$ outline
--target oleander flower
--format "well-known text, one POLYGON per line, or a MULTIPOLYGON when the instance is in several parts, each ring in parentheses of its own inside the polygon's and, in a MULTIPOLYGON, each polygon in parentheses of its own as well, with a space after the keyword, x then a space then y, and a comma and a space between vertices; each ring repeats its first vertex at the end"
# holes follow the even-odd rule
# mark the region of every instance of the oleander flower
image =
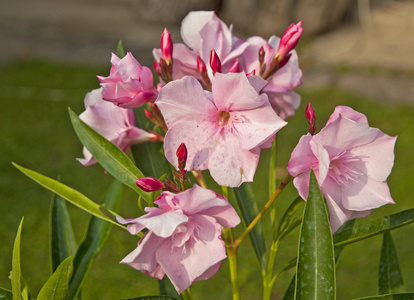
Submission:
POLYGON ((169 192, 164 192, 154 202, 158 207, 145 207, 147 214, 135 219, 123 219, 118 217, 118 221, 123 224, 128 224, 127 229, 133 236, 145 228, 149 229, 138 243, 138 247, 120 262, 126 264, 154 278, 162 279, 166 273, 179 294, 186 289, 195 281, 208 279, 216 273, 221 265, 221 261, 226 258, 226 252, 225 245, 221 238, 222 227, 234 227, 241 221, 236 212, 228 202, 226 198, 210 190, 194 185, 193 187, 183 192, 176 194, 169 192))
POLYGON ((103 88, 102 97, 104 100, 112 102, 123 108, 133 108, 138 107, 147 102, 154 102, 157 96, 158 92, 154 87, 154 82, 152 73, 150 69, 144 66, 141 66, 129 51, 125 57, 121 59, 113 53, 111 59, 112 66, 109 77, 97 76, 100 81, 103 88))
MULTIPOLYGON (((80 119, 84 121, 88 125, 107 139, 116 145, 125 152, 127 152, 132 144, 156 140, 157 136, 134 126, 135 120, 135 116, 132 110, 119 107, 110 102, 103 101, 102 96, 102 88, 98 88, 86 94, 85 101, 85 111, 79 115, 80 119)), ((83 152, 84 158, 76 159, 85 166, 91 165, 97 162, 89 151, 84 147, 83 152)))
POLYGON ((245 73, 231 73, 225 74, 217 73, 212 80, 212 92, 204 91, 200 83, 194 77, 186 77, 169 83, 162 89, 156 102, 166 122, 168 131, 165 137, 164 148, 166 157, 171 164, 178 168, 176 151, 180 144, 184 143, 188 150, 188 155, 185 170, 202 170, 209 169, 211 175, 218 184, 226 186, 236 187, 246 181, 252 181, 258 162, 261 149, 270 147, 277 131, 287 124, 273 111, 265 94, 257 94, 268 82, 257 76, 246 77, 245 73))
POLYGON ((295 177, 293 182, 303 200, 307 198, 309 184, 310 170, 313 169, 322 192, 326 199, 329 208, 331 228, 334 232, 349 219, 367 216, 374 209, 386 204, 394 203, 391 197, 389 189, 386 181, 392 169, 394 160, 394 148, 396 137, 388 136, 376 128, 369 127, 367 119, 364 115, 346 106, 338 106, 329 119, 325 127, 317 134, 313 136, 309 134, 303 136, 292 153, 288 166, 288 172, 295 177))

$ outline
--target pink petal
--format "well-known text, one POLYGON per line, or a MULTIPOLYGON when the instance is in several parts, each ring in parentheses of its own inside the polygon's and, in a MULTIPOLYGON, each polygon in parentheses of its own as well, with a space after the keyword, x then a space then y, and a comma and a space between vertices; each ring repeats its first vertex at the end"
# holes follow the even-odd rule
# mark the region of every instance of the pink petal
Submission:
POLYGON ((275 112, 283 119, 290 117, 295 115, 295 110, 298 109, 301 101, 300 95, 293 91, 286 92, 280 93, 275 93, 266 89, 266 86, 262 92, 267 94, 270 103, 275 112))
POLYGON ((367 176, 375 180, 380 181, 385 181, 389 175, 393 166, 394 162, 394 148, 397 137, 392 137, 385 134, 380 131, 377 136, 371 143, 358 147, 353 148, 350 153, 358 157, 360 157, 364 164, 365 169, 364 172, 367 176))
POLYGON ((306 172, 302 173, 294 178, 293 183, 298 192, 299 195, 302 199, 307 200, 309 188, 310 172, 309 170, 308 172, 306 172))
POLYGON ((292 50, 290 53, 292 54, 287 64, 281 68, 272 76, 270 81, 266 88, 266 90, 276 93, 288 92, 292 90, 301 84, 302 72, 298 65, 298 59, 296 51, 292 50))
POLYGON ((253 109, 261 106, 267 102, 267 98, 259 95, 251 85, 244 73, 231 73, 225 74, 217 73, 212 81, 212 91, 215 104, 219 110, 229 111, 253 109))
POLYGON ((220 59, 224 59, 231 50, 232 42, 232 36, 231 32, 225 23, 223 22, 214 15, 214 18, 206 23, 203 27, 200 32, 200 37, 201 41, 199 50, 200 56, 204 61, 208 61, 209 56, 212 49, 215 50, 220 59))
POLYGON ((368 177, 364 177, 356 181, 350 181, 347 185, 342 187, 342 199, 341 199, 343 206, 347 209, 357 211, 362 211, 374 209, 386 204, 394 204, 390 194, 389 188, 386 182, 380 182, 372 179, 368 177))
POLYGON ((195 280, 220 261, 226 258, 224 242, 220 239, 221 231, 221 226, 214 222, 214 219, 206 216, 196 216, 195 220, 199 227, 199 239, 195 241, 191 248, 186 245, 182 247, 172 247, 171 240, 166 240, 162 247, 157 248, 156 255, 157 260, 175 287, 178 293, 180 293, 189 287, 195 280))
MULTIPOLYGON (((294 149, 289 160, 287 170, 291 176, 295 177, 304 172, 310 171, 311 167, 314 167, 318 165, 317 157, 314 154, 310 146, 310 142, 312 139, 312 135, 308 134, 301 137, 297 145, 294 149)), ((309 184, 309 178, 308 181, 309 184)))
POLYGON ((207 22, 211 21, 215 17, 215 13, 212 11, 193 11, 188 14, 182 21, 181 26, 181 36, 184 42, 191 48, 196 52, 200 52, 200 32, 207 22))
MULTIPOLYGON (((206 96, 201 84, 194 77, 184 77, 184 78, 170 82, 160 91, 158 98, 155 103, 159 108, 169 128, 177 122, 185 120, 186 121, 191 121, 202 122, 206 120, 210 120, 212 115, 215 115, 217 110, 215 106, 206 96)), ((187 142, 186 145, 188 149, 187 142)))
POLYGON ((313 137, 315 143, 319 143, 323 145, 325 149, 329 152, 330 157, 335 156, 346 150, 349 150, 355 147, 367 144, 373 141, 378 134, 379 130, 377 129, 368 127, 355 122, 341 116, 328 126, 324 127, 320 132, 313 137))
POLYGON ((143 238, 138 242, 138 247, 132 252, 125 257, 120 263, 127 264, 132 267, 138 270, 144 271, 149 275, 153 274, 159 276, 155 278, 162 279, 163 275, 161 272, 152 273, 158 270, 159 265, 156 259, 156 252, 153 250, 162 247, 165 240, 156 236, 152 232, 147 232, 143 238))
POLYGON ((332 114, 329 119, 326 125, 327 126, 339 118, 340 115, 358 123, 368 126, 368 121, 365 115, 356 111, 349 107, 345 106, 337 106, 332 114))
POLYGON ((136 221, 143 225, 151 231, 156 235, 163 238, 171 236, 179 225, 188 222, 188 217, 180 211, 169 211, 165 212, 165 211, 161 209, 157 209, 150 212, 150 213, 143 216, 137 219, 136 221))

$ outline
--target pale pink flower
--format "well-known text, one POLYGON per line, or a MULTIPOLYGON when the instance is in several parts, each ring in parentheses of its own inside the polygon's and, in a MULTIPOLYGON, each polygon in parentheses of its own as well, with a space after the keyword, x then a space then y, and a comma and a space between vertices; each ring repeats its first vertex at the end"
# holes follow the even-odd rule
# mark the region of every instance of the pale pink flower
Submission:
POLYGON ((156 102, 166 122, 168 129, 164 144, 165 155, 169 162, 177 168, 178 164, 176 156, 176 151, 180 144, 184 143, 189 151, 185 170, 202 170, 209 169, 211 175, 218 184, 226 186, 236 187, 246 181, 252 181, 258 162, 261 149, 270 147, 276 132, 286 124, 273 110, 270 105, 266 94, 259 95, 258 93, 268 82, 257 76, 246 77, 245 73, 230 73, 226 74, 216 73, 212 81, 212 93, 204 90, 200 83, 194 77, 188 77, 168 83, 161 91, 156 102))
MULTIPOLYGON (((221 62, 223 74, 227 72, 233 64, 234 60, 242 54, 247 45, 240 39, 233 36, 230 28, 221 20, 217 17, 214 11, 195 11, 189 13, 183 20, 181 26, 181 37, 186 45, 179 43, 174 44, 173 59, 173 79, 179 79, 185 76, 193 76, 202 81, 197 68, 197 55, 207 66, 207 70, 210 76, 212 76, 212 71, 209 63, 211 51, 214 49, 221 62)), ((162 56, 161 49, 154 49, 153 54, 156 61, 158 62, 162 56)))
POLYGON ((374 209, 386 204, 393 203, 386 180, 390 173, 394 162, 394 145, 397 138, 386 135, 377 128, 369 127, 366 116, 346 106, 338 106, 323 129, 317 134, 313 136, 309 134, 303 136, 292 153, 288 166, 288 172, 295 177, 294 184, 303 200, 307 198, 309 184, 310 170, 313 169, 322 192, 326 199, 330 213, 330 221, 333 233, 349 219, 367 216, 374 209))
POLYGON ((112 65, 109 77, 97 76, 100 81, 103 88, 102 96, 104 100, 112 102, 123 108, 133 108, 138 107, 147 102, 154 102, 158 93, 154 86, 153 76, 151 70, 145 66, 141 66, 129 51, 125 57, 121 59, 113 53, 111 60, 112 65))
POLYGON ((154 202, 158 207, 145 207, 147 214, 138 218, 125 220, 118 217, 118 221, 123 224, 129 223, 128 230, 133 236, 145 228, 149 229, 138 243, 138 247, 121 261, 121 262, 155 278, 162 279, 166 273, 179 294, 189 287, 194 281, 205 280, 214 275, 221 266, 221 261, 226 258, 226 252, 225 245, 221 238, 222 227, 234 227, 241 221, 236 212, 228 202, 226 198, 210 190, 194 185, 193 187, 183 192, 176 194, 169 192, 164 192, 154 202))
MULTIPOLYGON (((147 132, 134 126, 135 120, 135 116, 132 110, 119 107, 110 102, 103 101, 102 96, 102 88, 98 88, 86 94, 85 101, 85 111, 79 115, 80 119, 82 120, 101 135, 116 145, 125 152, 127 152, 132 144, 144 142, 157 139, 156 135, 147 132)), ((96 163, 96 161, 88 150, 84 146, 83 153, 85 158, 78 159, 85 167, 96 163)))
MULTIPOLYGON (((287 63, 272 75, 267 86, 265 86, 262 92, 267 94, 270 102, 275 111, 281 118, 285 119, 290 116, 294 116, 294 111, 300 106, 300 95, 293 91, 298 86, 301 84, 302 72, 299 67, 297 54, 295 50, 291 50, 289 53, 291 56, 287 63)), ((276 53, 276 49, 278 49, 280 41, 279 37, 273 36, 267 41, 260 37, 254 36, 246 40, 248 46, 239 58, 241 68, 244 72, 249 73, 255 70, 255 74, 260 75, 259 51, 262 46, 265 53, 264 58, 264 63, 267 70, 276 53)))

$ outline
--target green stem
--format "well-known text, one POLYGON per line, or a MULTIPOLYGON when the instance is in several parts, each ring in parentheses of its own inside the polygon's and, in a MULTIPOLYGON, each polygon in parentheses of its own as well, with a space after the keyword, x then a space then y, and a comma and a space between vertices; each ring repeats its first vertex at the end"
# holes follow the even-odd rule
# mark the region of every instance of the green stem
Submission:
POLYGON ((271 294, 275 280, 274 282, 273 277, 273 273, 276 256, 279 246, 279 239, 276 239, 272 244, 270 251, 269 259, 268 264, 266 275, 264 279, 263 285, 264 287, 263 300, 270 300, 271 298, 271 294))
POLYGON ((281 183, 278 188, 275 192, 262 209, 255 218, 246 228, 239 238, 236 239, 233 244, 236 249, 245 237, 254 227, 259 221, 261 218, 271 206, 272 204, 280 193, 284 188, 293 178, 292 176, 288 174, 281 183))
POLYGON ((238 272, 237 253, 238 247, 234 245, 233 238, 234 240, 233 232, 231 229, 225 228, 223 230, 223 238, 226 243, 228 260, 229 262, 230 275, 233 294, 233 300, 240 300, 240 290, 238 280, 238 272))
POLYGON ((191 294, 190 288, 188 288, 181 293, 183 294, 181 294, 184 300, 190 300, 192 299, 191 294))

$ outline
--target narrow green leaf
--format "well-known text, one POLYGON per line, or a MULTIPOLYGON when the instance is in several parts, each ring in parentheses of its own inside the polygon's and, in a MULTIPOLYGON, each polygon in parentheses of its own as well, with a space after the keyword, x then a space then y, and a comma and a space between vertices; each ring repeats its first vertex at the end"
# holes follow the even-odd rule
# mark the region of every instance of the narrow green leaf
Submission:
POLYGON ((277 152, 276 141, 276 137, 272 144, 270 160, 269 165, 269 199, 275 193, 276 189, 276 156, 277 152))
POLYGON ((94 157, 103 167, 106 170, 113 176, 123 183, 130 187, 137 192, 148 202, 149 198, 149 193, 142 191, 135 183, 136 179, 144 177, 143 173, 138 169, 123 151, 91 128, 85 123, 69 108, 70 117, 74 128, 81 142, 90 152, 94 157))
POLYGON ((14 300, 18 300, 22 299, 21 296, 21 274, 20 255, 20 251, 21 233, 24 217, 23 217, 18 228, 17 234, 15 240, 13 249, 12 262, 11 280, 12 286, 12 292, 13 298, 14 300))
POLYGON ((38 300, 66 300, 68 295, 69 284, 69 280, 71 275, 72 268, 70 266, 71 261, 71 257, 68 257, 60 264, 56 270, 43 286, 38 295, 38 300))
MULTIPOLYGON (((355 219, 353 219, 348 221, 339 228, 335 233, 336 234, 342 234, 340 233, 346 230, 352 230, 353 227, 355 223, 355 219)), ((336 247, 334 248, 335 252, 335 262, 336 266, 338 265, 341 255, 343 251, 344 247, 336 247)))
POLYGON ((119 40, 117 47, 116 54, 119 58, 123 58, 126 55, 124 50, 122 40, 119 40))
POLYGON ((390 232, 385 232, 383 236, 383 241, 381 254, 379 268, 379 295, 388 294, 394 292, 399 287, 403 285, 403 281, 402 276, 400 269, 396 251, 390 232))
MULTIPOLYGON (((112 228, 112 224, 101 220, 95 217, 91 216, 85 234, 84 238, 77 251, 73 261, 73 274, 70 280, 69 294, 68 299, 74 299, 81 288, 84 280, 94 260, 108 238, 112 228)), ((102 202, 107 209, 115 211, 119 208, 122 192, 122 184, 118 181, 115 180, 111 185, 105 195, 102 202)))
POLYGON ((70 218, 69 213, 66 206, 65 199, 55 194, 54 194, 51 202, 50 217, 50 258, 52 274, 56 270, 59 265, 68 257, 75 253, 77 246, 70 218))
POLYGON ((283 298, 283 300, 294 300, 295 294, 296 276, 297 275, 294 275, 287 289, 283 298))
POLYGON ((410 209, 394 214, 385 216, 369 222, 359 225, 358 225, 334 235, 334 241, 335 247, 341 247, 376 235, 405 226, 414 222, 414 209, 410 209))
POLYGON ((123 300, 176 300, 178 299, 172 296, 162 295, 155 295, 153 296, 145 296, 133 298, 125 299, 120 299, 123 300))
MULTIPOLYGON (((244 183, 239 187, 233 189, 236 197, 237 202, 241 212, 242 217, 247 227, 249 225, 259 212, 251 183, 244 183)), ((263 270, 267 269, 267 263, 265 253, 266 253, 266 249, 262 226, 260 220, 255 227, 250 231, 249 235, 254 249, 263 270)))
POLYGON ((332 235, 329 222, 328 211, 323 197, 320 191, 313 169, 310 176, 309 194, 305 205, 299 243, 297 271, 295 299, 304 299, 308 300, 317 299, 336 299, 335 276, 335 264, 332 235))
POLYGON ((13 296, 12 291, 0 287, 0 299, 3 300, 13 300, 13 296))
POLYGON ((354 299, 355 300, 414 300, 414 293, 395 293, 397 294, 392 294, 373 296, 365 297, 354 299))
POLYGON ((278 235, 282 234, 292 222, 293 217, 299 208, 305 203, 301 197, 297 197, 291 204, 285 212, 280 221, 278 232, 278 235))
POLYGON ((23 173, 47 189, 51 191, 65 199, 76 206, 89 213, 108 222, 110 222, 124 229, 127 228, 118 223, 113 221, 102 213, 99 209, 99 205, 94 202, 79 192, 55 180, 40 174, 34 171, 25 168, 13 163, 13 165, 23 173))

